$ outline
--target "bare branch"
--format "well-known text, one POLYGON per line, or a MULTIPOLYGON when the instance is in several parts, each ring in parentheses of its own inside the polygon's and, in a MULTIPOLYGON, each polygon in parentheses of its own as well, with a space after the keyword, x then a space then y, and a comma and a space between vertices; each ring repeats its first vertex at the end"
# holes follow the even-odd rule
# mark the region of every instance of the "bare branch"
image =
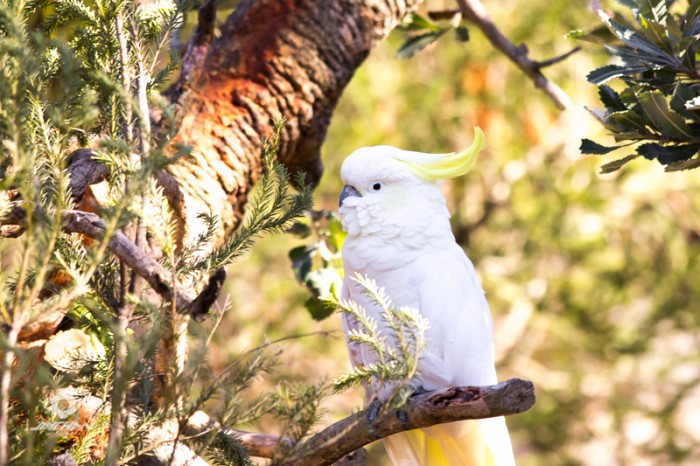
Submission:
POLYGON ((202 68, 202 64, 209 50, 214 34, 216 19, 216 0, 206 0, 201 5, 198 11, 198 23, 191 37, 181 63, 181 72, 178 79, 165 93, 170 97, 172 101, 176 101, 181 95, 197 78, 201 72, 202 68))
POLYGON ((361 411, 333 424, 289 450, 289 438, 280 440, 279 436, 247 432, 221 427, 202 412, 197 412, 188 422, 189 433, 193 435, 204 435, 214 431, 219 435, 230 436, 245 446, 252 456, 277 459, 279 466, 319 466, 330 465, 353 452, 377 440, 403 431, 462 420, 487 418, 522 413, 535 404, 534 386, 531 382, 520 379, 511 379, 497 385, 481 387, 455 387, 414 396, 400 417, 394 412, 387 413, 380 417, 371 425, 366 422, 367 410, 361 411))
MULTIPOLYGON (((171 288, 171 273, 126 237, 121 231, 117 231, 110 240, 108 247, 111 252, 129 266, 153 288, 160 296, 169 301, 174 301, 180 314, 194 312, 197 318, 201 320, 218 295, 225 275, 222 270, 217 270, 212 276, 209 283, 199 297, 195 296, 191 291, 171 288)), ((63 230, 68 233, 79 233, 98 240, 103 238, 106 230, 103 221, 96 214, 75 210, 68 210, 63 212, 63 230)), ((0 220, 0 225, 24 225, 26 214, 25 210, 17 203, 5 217, 0 220)))
POLYGON ((80 200, 89 186, 100 182, 106 179, 110 173, 110 168, 106 165, 98 162, 92 159, 93 149, 82 148, 75 151, 68 156, 68 164, 66 168, 70 175, 70 186, 72 195, 76 200, 80 200))
POLYGON ((523 46, 517 47, 504 36, 491 20, 483 4, 478 0, 456 0, 459 6, 463 16, 475 24, 484 34, 494 47, 501 51, 512 61, 533 81, 536 86, 546 93, 559 109, 564 110, 571 109, 573 106, 570 99, 566 93, 554 83, 546 78, 541 72, 542 66, 547 66, 547 62, 538 63, 528 58, 527 53, 527 48, 523 46))
POLYGON ((568 58, 568 57, 581 50, 581 46, 576 46, 571 50, 565 53, 560 55, 543 61, 539 61, 535 62, 540 69, 556 64, 568 58))

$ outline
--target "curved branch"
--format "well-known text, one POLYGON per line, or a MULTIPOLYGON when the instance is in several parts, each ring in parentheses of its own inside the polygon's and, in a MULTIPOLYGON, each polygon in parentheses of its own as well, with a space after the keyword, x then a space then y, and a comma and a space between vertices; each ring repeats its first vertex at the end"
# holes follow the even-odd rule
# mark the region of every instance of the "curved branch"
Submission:
POLYGON ((361 411, 333 424, 289 450, 290 440, 274 435, 262 434, 223 428, 209 419, 204 413, 200 412, 190 418, 188 425, 191 434, 203 435, 216 430, 219 435, 229 436, 244 445, 252 456, 277 459, 280 466, 319 466, 330 465, 351 453, 375 441, 403 431, 463 420, 487 418, 522 413, 535 404, 534 386, 531 382, 520 379, 510 379, 497 385, 480 387, 457 387, 415 395, 410 401, 402 416, 397 416, 395 412, 389 412, 378 418, 371 425, 367 423, 367 410, 361 411))
POLYGON ((547 61, 539 63, 531 60, 527 55, 527 48, 523 46, 517 47, 504 36, 491 20, 483 4, 478 0, 456 0, 459 6, 463 16, 475 24, 483 33, 495 48, 501 51, 512 61, 533 81, 536 86, 546 93, 559 109, 564 110, 571 109, 573 106, 569 97, 562 89, 543 75, 541 71, 542 68, 562 60, 574 52, 570 52, 562 57, 558 57, 553 63, 547 61))
MULTIPOLYGON (((152 289, 165 299, 175 303, 179 312, 188 313, 198 320, 202 320, 220 292, 225 276, 224 268, 217 269, 200 295, 196 296, 189 290, 185 290, 172 287, 172 272, 168 270, 131 241, 123 232, 117 231, 113 235, 108 244, 108 249, 131 268, 150 285, 152 289)), ((62 213, 63 230, 68 233, 78 233, 97 240, 103 239, 106 232, 104 222, 96 214, 75 210, 67 210, 62 213)), ((6 216, 0 220, 0 225, 16 225, 23 226, 26 221, 26 212, 21 206, 15 205, 6 216)))

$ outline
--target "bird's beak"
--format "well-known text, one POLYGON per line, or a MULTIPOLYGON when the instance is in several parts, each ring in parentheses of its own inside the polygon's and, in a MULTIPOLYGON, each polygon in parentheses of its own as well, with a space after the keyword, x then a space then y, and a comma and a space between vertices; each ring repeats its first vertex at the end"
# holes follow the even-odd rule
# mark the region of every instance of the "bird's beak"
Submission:
POLYGON ((362 197, 362 196, 353 186, 345 185, 341 191, 339 198, 339 207, 342 206, 343 200, 348 197, 353 196, 362 197))

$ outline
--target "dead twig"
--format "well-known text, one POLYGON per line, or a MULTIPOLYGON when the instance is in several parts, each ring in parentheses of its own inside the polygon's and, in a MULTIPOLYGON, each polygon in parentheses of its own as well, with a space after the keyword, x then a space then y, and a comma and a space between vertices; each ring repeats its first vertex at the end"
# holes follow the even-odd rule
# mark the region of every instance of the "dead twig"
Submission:
POLYGON ((533 81, 535 85, 548 95, 558 108, 562 110, 571 109, 573 106, 569 97, 562 89, 543 75, 541 69, 564 59, 576 51, 575 49, 560 57, 542 62, 533 61, 527 55, 527 48, 523 46, 517 47, 505 37, 491 20, 483 4, 478 0, 457 0, 462 15, 478 27, 496 49, 500 50, 512 61, 533 81))

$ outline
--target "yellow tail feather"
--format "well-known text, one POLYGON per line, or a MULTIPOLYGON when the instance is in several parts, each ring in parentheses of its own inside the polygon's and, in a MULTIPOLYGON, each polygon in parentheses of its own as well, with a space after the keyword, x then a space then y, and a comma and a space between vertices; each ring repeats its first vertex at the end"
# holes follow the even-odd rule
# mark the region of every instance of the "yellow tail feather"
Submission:
MULTIPOLYGON (((495 459, 493 449, 494 445, 489 446, 485 440, 484 434, 477 421, 465 421, 439 425, 424 429, 418 429, 391 436, 383 441, 394 466, 501 466, 495 459)), ((506 435, 503 450, 510 450, 510 442, 505 430, 506 435)))

